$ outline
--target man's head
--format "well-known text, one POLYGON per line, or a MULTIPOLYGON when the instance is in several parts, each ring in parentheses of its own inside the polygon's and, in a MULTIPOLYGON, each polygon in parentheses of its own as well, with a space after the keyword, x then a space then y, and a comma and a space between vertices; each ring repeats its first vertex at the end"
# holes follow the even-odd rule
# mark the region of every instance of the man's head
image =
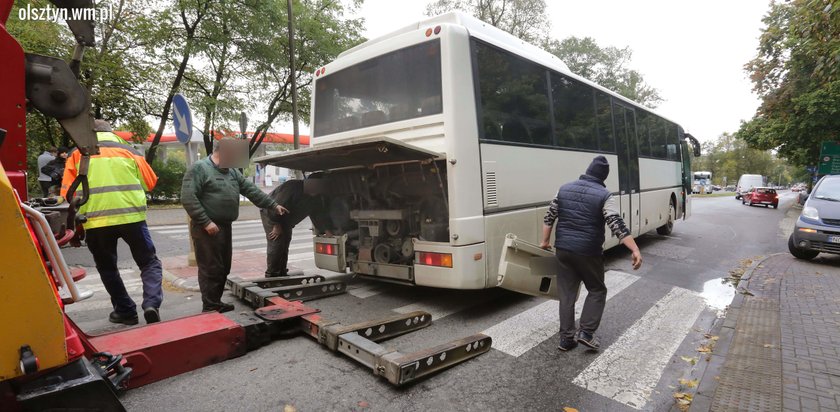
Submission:
POLYGON ((63 146, 62 146, 57 149, 57 156, 64 157, 62 158, 67 158, 68 154, 69 154, 69 150, 67 147, 63 146))
POLYGON ((595 157, 588 167, 585 174, 594 177, 602 181, 606 180, 609 174, 609 164, 607 160, 604 156, 598 155, 600 156, 595 157))
POLYGON ((52 146, 50 146, 46 148, 45 151, 52 154, 52 155, 56 155, 57 150, 56 147, 52 146))
POLYGON ((112 128, 110 124, 110 123, 105 120, 101 119, 98 119, 94 120, 94 131, 97 132, 112 132, 112 128))
POLYGON ((248 168, 249 162, 248 141, 244 139, 237 139, 230 137, 225 137, 215 141, 213 146, 214 154, 218 156, 218 166, 222 168, 248 168))

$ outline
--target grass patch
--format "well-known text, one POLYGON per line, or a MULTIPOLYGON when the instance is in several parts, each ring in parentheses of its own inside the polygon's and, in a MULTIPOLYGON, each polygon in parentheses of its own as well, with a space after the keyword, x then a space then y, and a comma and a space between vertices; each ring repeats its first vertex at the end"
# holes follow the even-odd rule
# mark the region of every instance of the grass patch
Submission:
POLYGON ((712 197, 730 197, 734 198, 736 193, 732 192, 714 192, 716 193, 706 194, 695 194, 691 196, 701 198, 712 197))

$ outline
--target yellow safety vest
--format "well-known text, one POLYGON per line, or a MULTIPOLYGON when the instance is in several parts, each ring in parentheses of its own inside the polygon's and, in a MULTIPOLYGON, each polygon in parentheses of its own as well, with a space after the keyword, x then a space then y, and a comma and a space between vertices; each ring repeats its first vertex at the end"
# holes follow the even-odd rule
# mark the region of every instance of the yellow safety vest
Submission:
MULTIPOLYGON (((157 177, 140 152, 130 146, 127 142, 111 132, 97 132, 100 150, 100 155, 91 156, 88 172, 89 191, 90 196, 87 202, 81 206, 79 213, 87 216, 87 222, 83 225, 85 229, 90 229, 138 222, 146 220, 146 191, 153 189, 157 181, 157 177)), ((79 151, 74 151, 67 164, 62 185, 62 195, 66 195, 67 190, 77 175, 81 157, 79 151)), ((80 196, 81 187, 76 191, 80 196)))

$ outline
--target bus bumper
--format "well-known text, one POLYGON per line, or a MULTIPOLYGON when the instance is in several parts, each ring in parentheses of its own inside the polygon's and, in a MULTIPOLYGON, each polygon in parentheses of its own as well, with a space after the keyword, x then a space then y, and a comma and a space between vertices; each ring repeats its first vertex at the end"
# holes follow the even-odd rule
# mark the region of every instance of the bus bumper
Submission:
POLYGON ((486 273, 486 263, 485 244, 481 243, 470 245, 454 247, 446 243, 428 242, 416 240, 414 244, 415 254, 415 263, 414 268, 416 285, 442 288, 461 289, 483 289, 496 284, 488 285, 486 273), (419 259, 416 257, 418 252, 446 253, 452 255, 452 268, 446 267, 430 266, 419 263, 419 259))

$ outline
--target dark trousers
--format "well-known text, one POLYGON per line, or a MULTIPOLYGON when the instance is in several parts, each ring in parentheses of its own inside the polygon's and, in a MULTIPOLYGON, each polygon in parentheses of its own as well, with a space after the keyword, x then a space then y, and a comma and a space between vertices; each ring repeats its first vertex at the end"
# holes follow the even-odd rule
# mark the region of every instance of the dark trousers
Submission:
POLYGON ((47 198, 50 194, 50 188, 53 186, 52 181, 40 181, 39 179, 39 183, 43 193, 42 197, 47 198))
POLYGON ((261 210, 261 218, 266 235, 267 245, 267 268, 265 274, 266 277, 288 276, 288 272, 287 263, 288 265, 289 249, 292 238, 292 232, 294 227, 281 223, 282 233, 278 238, 273 240, 269 238, 269 234, 273 228, 274 224, 270 220, 265 210, 261 210))
POLYGON ((86 230, 86 244, 92 254, 102 282, 110 296, 114 311, 120 314, 129 315, 136 314, 136 304, 127 292, 117 266, 117 242, 121 237, 129 246, 134 260, 140 270, 140 275, 143 285, 143 297, 142 308, 159 308, 163 300, 162 283, 162 267, 161 262, 156 255, 156 250, 151 238, 146 222, 141 222, 96 228, 86 230))
POLYGON ((216 308, 220 305, 227 277, 231 270, 232 250, 232 230, 231 223, 217 223, 220 231, 213 236, 209 235, 200 224, 191 224, 191 235, 194 243, 196 260, 198 268, 198 281, 202 296, 203 310, 211 310, 216 308))
POLYGON ((604 265, 602 256, 584 256, 560 250, 556 250, 556 256, 559 262, 559 268, 557 278, 557 291, 559 304, 560 334, 561 338, 572 339, 575 334, 575 306, 582 281, 588 292, 582 311, 580 319, 580 330, 592 334, 596 331, 600 323, 606 302, 607 290, 604 280, 604 265))

